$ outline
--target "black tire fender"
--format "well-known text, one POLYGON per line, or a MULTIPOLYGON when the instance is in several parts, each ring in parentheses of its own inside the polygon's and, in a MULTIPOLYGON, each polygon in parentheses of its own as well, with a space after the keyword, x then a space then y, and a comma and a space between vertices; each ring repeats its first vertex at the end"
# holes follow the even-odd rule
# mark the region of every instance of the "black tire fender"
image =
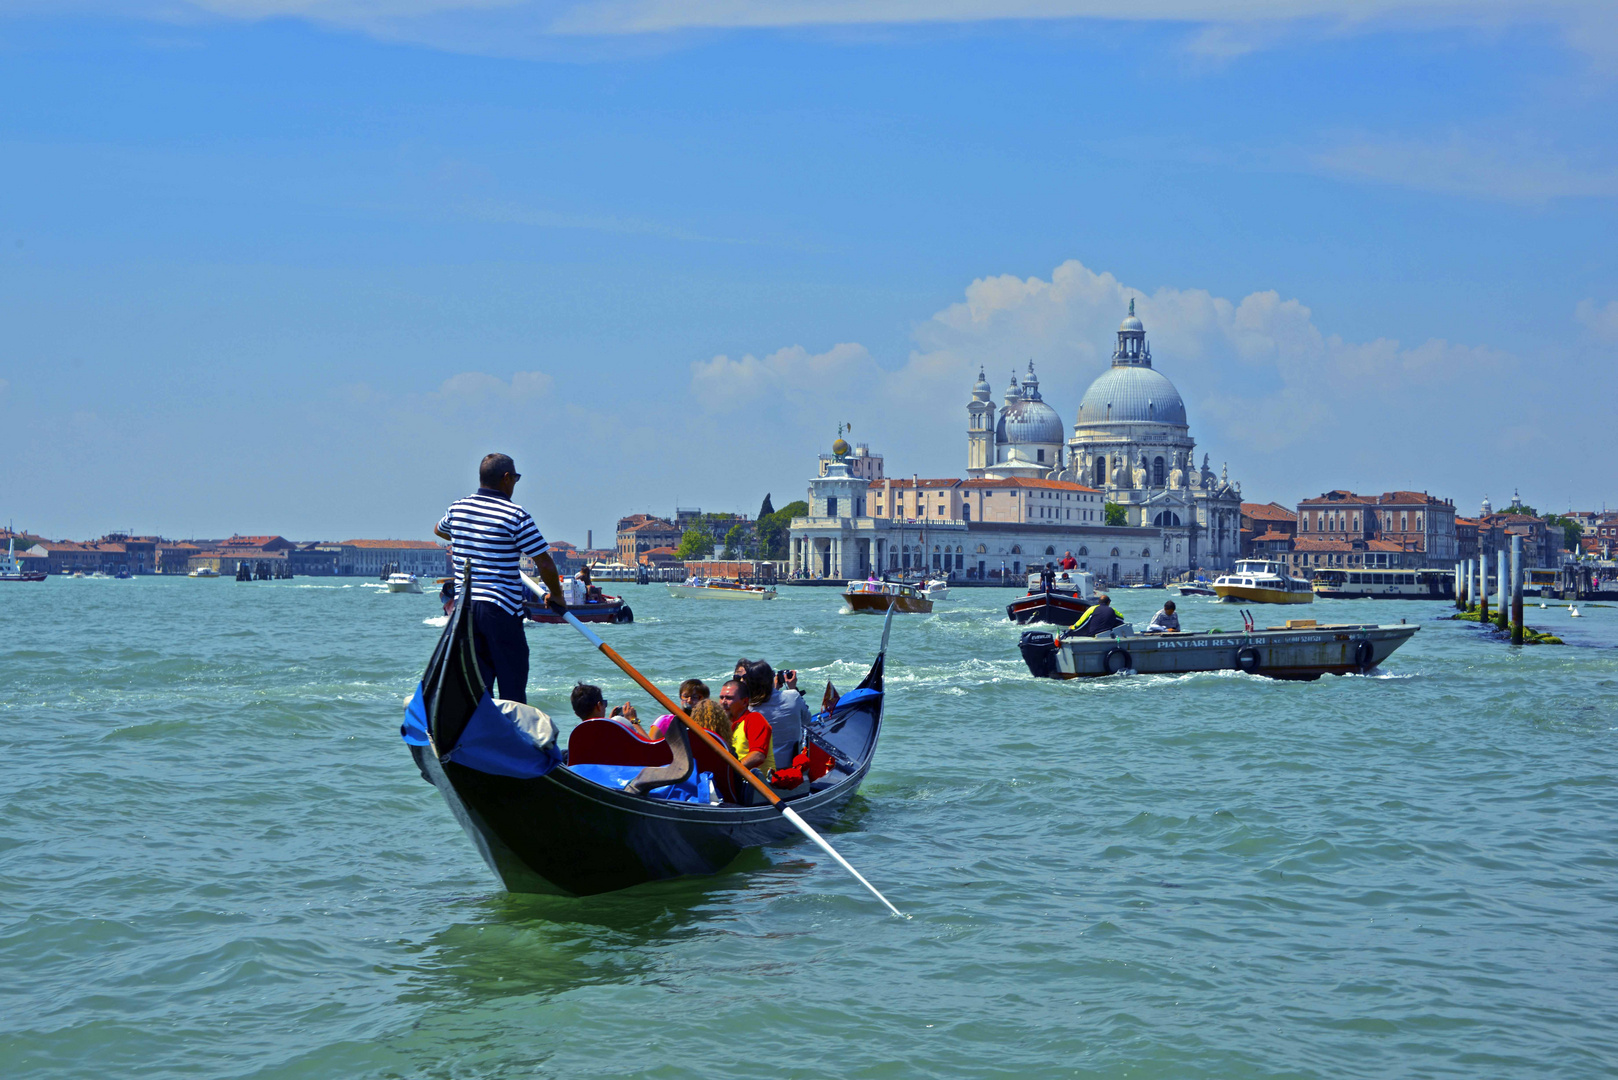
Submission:
POLYGON ((1132 657, 1128 650, 1120 646, 1113 646, 1103 657, 1103 667, 1105 672, 1110 675, 1115 674, 1131 669, 1133 665, 1132 657))
POLYGON ((1362 639, 1357 642, 1354 652, 1354 658, 1355 666, 1362 672, 1370 670, 1374 665, 1375 650, 1371 642, 1367 639, 1362 639))
POLYGON ((627 604, 622 606, 620 610, 613 615, 613 622, 620 625, 633 623, 634 619, 632 610, 627 604))
POLYGON ((1255 673, 1261 665, 1261 655, 1258 649, 1252 645, 1245 645, 1237 651, 1235 663, 1236 669, 1246 673, 1255 673))

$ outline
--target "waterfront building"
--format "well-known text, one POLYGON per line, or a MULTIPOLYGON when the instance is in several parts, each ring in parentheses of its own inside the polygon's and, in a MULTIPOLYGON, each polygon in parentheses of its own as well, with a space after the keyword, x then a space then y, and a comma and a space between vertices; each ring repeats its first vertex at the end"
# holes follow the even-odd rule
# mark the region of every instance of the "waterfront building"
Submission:
POLYGON ((427 541, 375 539, 352 539, 339 542, 344 550, 339 572, 346 576, 379 576, 385 566, 396 566, 398 572, 408 573, 423 577, 447 576, 453 573, 448 548, 437 542, 427 541))
POLYGON ((1084 485, 1123 509, 1127 526, 1162 529, 1165 541, 1176 553, 1174 568, 1228 568, 1240 553, 1241 485, 1231 481, 1225 468, 1216 477, 1205 453, 1200 469, 1195 464, 1195 442, 1190 433, 1185 403, 1169 379, 1156 369, 1144 326, 1132 304, 1118 331, 1111 367, 1092 383, 1081 400, 1071 434, 1065 435, 1059 413, 1043 399, 1032 361, 1020 383, 1014 373, 997 408, 986 375, 981 369, 968 406, 968 478, 973 479, 1046 479, 1084 485))
POLYGON ((618 520, 616 537, 618 560, 624 564, 633 566, 639 561, 639 557, 656 548, 678 546, 683 530, 678 524, 647 514, 634 514, 618 520))
POLYGON ((1285 559, 1292 549, 1297 527, 1297 516, 1293 509, 1274 502, 1263 504, 1243 502, 1240 507, 1240 549, 1243 556, 1252 557, 1285 559))
POLYGON ((833 445, 833 461, 809 483, 808 514, 792 519, 789 535, 789 573, 818 578, 846 579, 876 573, 932 573, 970 580, 1002 580, 1020 583, 1027 570, 1059 561, 1067 553, 1105 582, 1157 580, 1173 565, 1173 555, 1164 551, 1161 529, 1105 526, 1101 491, 1071 482, 1014 475, 983 475, 970 480, 884 477, 879 486, 853 473, 845 460, 852 448, 840 437, 833 445))
POLYGON ((1295 550, 1311 558, 1294 561, 1295 570, 1315 566, 1420 566, 1448 568, 1460 557, 1459 525, 1453 502, 1418 492, 1399 490, 1371 497, 1339 488, 1297 503, 1295 550), (1416 561, 1401 557, 1396 563, 1389 557, 1395 553, 1416 553, 1421 557, 1416 561), (1345 548, 1312 544, 1307 549, 1299 546, 1304 541, 1349 545, 1345 548), (1372 558, 1356 557, 1352 563, 1340 560, 1357 552, 1372 558))

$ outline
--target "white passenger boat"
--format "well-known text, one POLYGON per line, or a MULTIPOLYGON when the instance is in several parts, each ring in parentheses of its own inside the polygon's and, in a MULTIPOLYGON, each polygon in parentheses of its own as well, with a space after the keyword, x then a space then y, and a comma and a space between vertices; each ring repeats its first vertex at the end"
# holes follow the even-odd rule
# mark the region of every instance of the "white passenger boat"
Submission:
POLYGON ((220 577, 219 571, 210 567, 203 566, 189 572, 188 576, 192 578, 216 578, 220 577))
POLYGON ((620 582, 628 582, 633 583, 639 581, 641 572, 639 568, 630 566, 620 563, 598 563, 589 567, 592 581, 620 582))
POLYGON ((1365 673, 1375 668, 1419 630, 1418 625, 1394 624, 1318 625, 1314 620, 1288 620, 1287 626, 1227 632, 1218 631, 1135 634, 1127 627, 1095 637, 1063 637, 1047 631, 1025 631, 1019 645, 1025 663, 1036 677, 1070 679, 1127 673, 1146 674, 1178 674, 1200 671, 1235 670, 1277 679, 1309 681, 1326 674, 1365 673))
POLYGON ((387 576, 385 584, 389 593, 414 593, 419 594, 423 592, 419 579, 416 575, 407 573, 397 572, 387 576))
POLYGON ((770 600, 778 595, 773 587, 749 584, 725 580, 693 580, 680 584, 670 584, 666 586, 671 596, 685 598, 732 600, 770 600))
POLYGON ((1313 590, 1319 598, 1349 599, 1358 598, 1431 600, 1453 598, 1454 574, 1452 570, 1428 569, 1375 569, 1357 570, 1319 569, 1313 573, 1313 590))
POLYGON ((1290 576, 1283 564, 1274 560, 1238 560, 1235 570, 1219 577, 1213 584, 1213 592, 1222 599, 1250 603, 1289 604, 1313 603, 1314 591, 1309 581, 1290 576))
POLYGON ((949 587, 947 580, 941 579, 934 579, 926 581, 918 587, 923 596, 931 600, 939 600, 948 599, 949 587))

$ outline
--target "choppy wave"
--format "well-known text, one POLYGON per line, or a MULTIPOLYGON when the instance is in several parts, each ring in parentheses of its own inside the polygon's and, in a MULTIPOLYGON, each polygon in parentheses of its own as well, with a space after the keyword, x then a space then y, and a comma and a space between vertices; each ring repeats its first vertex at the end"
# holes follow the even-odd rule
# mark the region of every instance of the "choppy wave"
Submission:
MULTIPOLYGON (((1424 603, 1337 602, 1332 618, 1421 621, 1420 633, 1375 673, 1294 685, 1228 671, 1061 682, 1028 678, 1003 609, 1011 590, 962 590, 934 617, 894 616, 884 739, 862 793, 826 830, 836 847, 912 916, 890 920, 833 864, 804 842, 745 853, 727 873, 583 899, 506 896, 398 740, 402 701, 415 687, 444 617, 411 602, 375 604, 352 582, 231 591, 137 578, 127 589, 17 589, 5 597, 13 648, 0 653, 0 711, 14 737, 0 823, 0 966, 27 976, 7 1007, 0 1053, 8 1077, 146 1076, 774 1075, 809 1069, 847 1075, 1003 1076, 1381 1076, 1449 1073, 1586 1077, 1611 1071, 1618 943, 1611 830, 1618 800, 1618 609, 1558 620, 1574 647, 1512 649, 1424 603)), ((842 618, 835 590, 789 588, 767 605, 679 605, 660 587, 623 586, 638 622, 595 629, 665 688, 694 675, 716 685, 740 656, 794 669, 815 704, 827 681, 847 691, 868 671, 883 620, 842 618)), ((530 700, 560 719, 579 679, 642 705, 647 695, 566 627, 532 628, 530 700)), ((1182 604, 1188 630, 1233 621, 1230 607, 1182 604)))

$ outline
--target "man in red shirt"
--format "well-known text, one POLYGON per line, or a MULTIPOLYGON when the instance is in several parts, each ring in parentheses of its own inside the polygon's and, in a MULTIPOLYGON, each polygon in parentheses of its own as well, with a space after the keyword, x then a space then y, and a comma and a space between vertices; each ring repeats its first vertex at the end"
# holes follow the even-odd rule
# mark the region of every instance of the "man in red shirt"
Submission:
POLYGON ((718 701, 731 717, 733 726, 732 750, 744 768, 770 770, 774 763, 771 726, 762 714, 751 709, 749 694, 743 682, 733 679, 723 684, 718 701))
POLYGON ((1077 568, 1077 562, 1070 551, 1067 551, 1061 561, 1060 565, 1063 570, 1072 570, 1077 568))

